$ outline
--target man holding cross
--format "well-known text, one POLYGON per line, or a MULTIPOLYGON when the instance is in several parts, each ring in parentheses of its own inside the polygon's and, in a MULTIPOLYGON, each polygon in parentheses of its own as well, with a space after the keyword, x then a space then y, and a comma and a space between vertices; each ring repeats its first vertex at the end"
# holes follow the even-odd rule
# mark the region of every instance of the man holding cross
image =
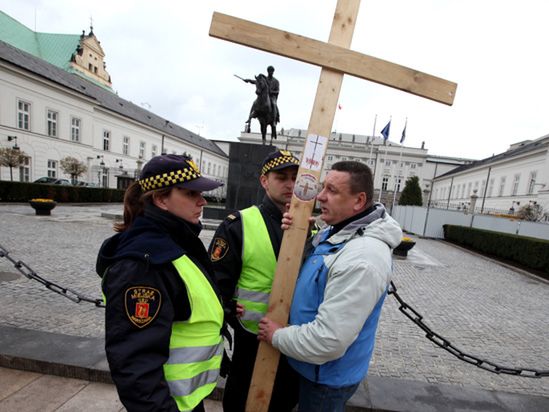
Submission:
MULTIPOLYGON (((344 161, 334 164, 326 177, 323 188, 316 198, 321 208, 321 219, 328 224, 313 239, 306 249, 304 262, 297 280, 290 312, 289 326, 283 327, 266 317, 260 321, 259 339, 271 344, 282 353, 288 356, 289 364, 300 374, 299 412, 343 411, 345 403, 355 392, 360 382, 365 378, 373 351, 377 326, 392 271, 391 249, 400 243, 402 232, 397 222, 388 215, 381 204, 373 202, 373 183, 371 171, 367 166, 358 162, 344 161)), ((285 223, 291 223, 291 217, 287 213, 285 223)))
MULTIPOLYGON (((280 150, 267 155, 262 164, 260 182, 266 193, 262 203, 229 215, 221 224, 217 230, 210 246, 210 258, 213 264, 217 284, 221 292, 225 306, 231 310, 228 320, 234 331, 234 348, 232 358, 232 365, 224 390, 223 405, 224 411, 235 412, 244 411, 259 342, 257 338, 258 322, 265 315, 272 285, 276 262, 282 238, 281 220, 286 204, 290 202, 295 184, 299 160, 288 151, 280 150)), ((274 412, 291 411, 297 402, 298 390, 298 377, 284 357, 280 362, 270 409, 274 412)))

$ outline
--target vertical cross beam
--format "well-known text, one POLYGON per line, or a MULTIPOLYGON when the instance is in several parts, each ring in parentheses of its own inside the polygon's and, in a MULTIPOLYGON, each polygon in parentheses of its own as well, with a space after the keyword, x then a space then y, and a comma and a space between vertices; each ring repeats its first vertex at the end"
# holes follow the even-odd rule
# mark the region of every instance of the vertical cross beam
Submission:
MULTIPOLYGON (((322 67, 302 158, 290 208, 293 219, 292 227, 284 233, 278 259, 267 315, 278 323, 286 325, 296 280, 301 263, 304 245, 308 232, 308 220, 314 205, 314 191, 308 189, 319 186, 320 174, 335 114, 344 73, 350 74, 446 104, 452 105, 457 84, 433 76, 349 50, 361 0, 338 0, 328 44, 233 17, 214 13, 209 35, 219 38, 310 63, 316 64, 322 67)), ((268 410, 280 354, 271 345, 260 343, 246 408, 250 412, 260 412, 268 410)))
MULTIPOLYGON (((290 211, 294 220, 292 227, 284 233, 279 254, 267 315, 276 322, 283 325, 287 323, 293 294, 302 259, 303 249, 309 229, 308 219, 314 206, 314 198, 308 200, 306 193, 302 200, 294 195, 291 202, 290 211)), ((302 185, 304 175, 315 183, 320 180, 321 169, 335 115, 344 73, 322 68, 308 128, 307 137, 295 186, 302 185)), ((269 404, 279 361, 280 353, 269 344, 261 342, 258 351, 246 407, 246 411, 267 411, 269 404)), ((351 43, 359 7, 360 0, 354 0, 345 2, 339 1, 335 13, 328 42, 348 49, 351 43)))

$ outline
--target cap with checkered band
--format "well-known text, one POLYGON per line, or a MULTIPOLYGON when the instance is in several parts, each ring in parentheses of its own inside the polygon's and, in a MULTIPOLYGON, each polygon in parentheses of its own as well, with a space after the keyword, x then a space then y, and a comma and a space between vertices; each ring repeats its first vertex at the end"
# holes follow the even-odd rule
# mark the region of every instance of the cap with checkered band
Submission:
POLYGON ((141 187, 144 192, 174 186, 181 187, 201 192, 212 190, 224 184, 202 176, 198 167, 190 156, 183 155, 167 154, 154 157, 144 165, 138 180, 141 187))
POLYGON ((278 151, 271 153, 264 159, 262 164, 261 175, 265 175, 269 172, 276 170, 280 170, 289 167, 299 167, 299 161, 290 151, 286 150, 278 150, 278 151))

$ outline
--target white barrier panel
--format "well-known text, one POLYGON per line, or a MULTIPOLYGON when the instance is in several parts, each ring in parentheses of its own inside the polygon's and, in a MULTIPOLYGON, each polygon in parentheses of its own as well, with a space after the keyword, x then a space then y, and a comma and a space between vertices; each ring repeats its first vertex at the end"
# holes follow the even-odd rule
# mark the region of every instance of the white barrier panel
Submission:
POLYGON ((546 224, 535 222, 522 221, 520 224, 519 235, 549 240, 549 224, 546 224))
POLYGON ((395 206, 393 212, 393 216, 399 223, 402 229, 408 232, 421 236, 433 238, 443 238, 443 225, 447 224, 471 227, 505 233, 518 234, 531 237, 549 240, 549 224, 537 222, 530 222, 485 215, 472 215, 466 214, 460 211, 412 206, 395 206))

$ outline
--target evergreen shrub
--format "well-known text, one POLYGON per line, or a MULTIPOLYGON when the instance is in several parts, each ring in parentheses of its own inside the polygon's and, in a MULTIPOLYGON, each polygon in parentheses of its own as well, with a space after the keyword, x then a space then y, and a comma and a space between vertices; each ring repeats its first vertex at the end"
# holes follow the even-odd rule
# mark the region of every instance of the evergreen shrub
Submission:
POLYGON ((549 279, 549 240, 528 237, 467 227, 443 224, 444 236, 446 240, 469 247, 484 254, 515 262, 525 267, 542 272, 548 276, 543 276, 549 279))

